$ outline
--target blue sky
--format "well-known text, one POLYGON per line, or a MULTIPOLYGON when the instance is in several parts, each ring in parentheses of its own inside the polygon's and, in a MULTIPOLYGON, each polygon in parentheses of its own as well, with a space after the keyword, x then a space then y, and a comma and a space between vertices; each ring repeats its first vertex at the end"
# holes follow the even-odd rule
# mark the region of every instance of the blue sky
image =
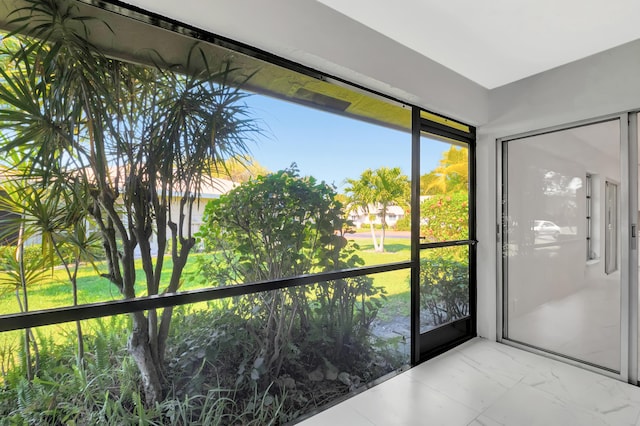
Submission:
MULTIPOLYGON (((406 175, 410 176, 411 146, 411 136, 409 132, 403 132, 305 107, 288 102, 259 95, 253 95, 247 101, 255 117, 263 121, 266 133, 251 149, 252 156, 263 166, 272 171, 283 169, 295 162, 303 175, 310 175, 320 180, 335 184, 340 193, 345 184, 345 178, 357 178, 366 168, 393 167, 400 167, 406 175)), ((427 171, 436 167, 443 150, 448 149, 449 145, 433 141, 422 156, 422 170, 427 171)))

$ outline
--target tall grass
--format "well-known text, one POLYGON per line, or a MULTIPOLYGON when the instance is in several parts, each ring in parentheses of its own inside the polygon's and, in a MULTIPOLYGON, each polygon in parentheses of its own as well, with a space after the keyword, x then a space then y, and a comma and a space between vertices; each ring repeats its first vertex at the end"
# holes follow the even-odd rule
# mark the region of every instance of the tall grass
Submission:
MULTIPOLYGON (((43 424, 137 424, 159 425, 222 424, 265 425, 289 421, 401 364, 403 360, 385 361, 394 357, 384 352, 391 344, 377 340, 371 342, 370 355, 357 360, 355 370, 344 372, 350 384, 335 381, 309 382, 308 376, 317 365, 304 364, 317 357, 311 343, 297 342, 289 349, 292 355, 289 372, 261 391, 252 378, 257 348, 242 323, 248 318, 226 316, 232 299, 199 303, 176 309, 167 369, 170 384, 164 401, 145 409, 136 366, 128 354, 126 345, 131 322, 126 315, 83 321, 86 349, 84 363, 79 363, 75 355, 75 323, 68 323, 39 327, 33 331, 40 346, 40 369, 32 381, 26 380, 19 331, 0 333, 0 425, 43 424)), ((377 317, 383 320, 408 315, 408 271, 395 271, 373 275, 375 286, 384 286, 388 297, 377 317)), ((30 290, 33 310, 72 304, 70 286, 63 280, 61 271, 54 271, 50 282, 30 290)), ((119 299, 120 295, 105 279, 98 277, 91 267, 81 269, 79 284, 81 303, 89 303, 119 299)), ((369 240, 361 239, 359 254, 368 265, 408 260, 409 239, 388 239, 386 253, 375 253, 369 240)), ((14 313, 17 306, 11 305, 13 295, 9 292, 0 297, 0 313, 14 313)), ((183 290, 199 286, 186 279, 183 290)), ((192 274, 194 269, 196 254, 187 267, 192 274)))
MULTIPOLYGON (((127 425, 131 424, 150 425, 271 425, 285 418, 283 411, 285 395, 270 388, 262 393, 255 388, 250 395, 239 395, 232 381, 222 386, 215 377, 202 377, 200 392, 179 393, 172 387, 163 401, 152 407, 145 407, 141 392, 138 369, 126 350, 127 330, 130 325, 127 315, 83 322, 86 332, 86 355, 84 363, 78 363, 74 353, 75 337, 71 334, 54 339, 42 329, 35 331, 41 350, 41 360, 43 367, 31 382, 25 378, 22 364, 5 364, 6 373, 0 385, 0 426, 35 424, 39 425, 84 424, 127 425)), ((178 346, 184 341, 205 341, 200 334, 213 317, 206 313, 194 318, 193 312, 181 311, 178 317, 189 321, 177 321, 173 344, 178 346), (198 325, 194 330, 194 319, 198 325)), ((174 352, 175 363, 174 372, 188 380, 193 378, 183 358, 187 354, 174 352)), ((10 350, 10 346, 0 347, 2 351, 10 350)))

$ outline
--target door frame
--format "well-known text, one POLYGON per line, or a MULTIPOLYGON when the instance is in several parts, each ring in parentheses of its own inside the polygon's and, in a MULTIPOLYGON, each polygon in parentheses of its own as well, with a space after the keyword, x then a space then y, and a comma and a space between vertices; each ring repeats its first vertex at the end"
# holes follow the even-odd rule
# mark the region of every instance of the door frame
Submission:
MULTIPOLYGON (((423 116, 420 108, 414 108, 412 118, 413 124, 412 128, 411 215, 412 264, 411 273, 411 319, 412 341, 412 364, 417 364, 444 352, 477 335, 476 269, 476 191, 475 187, 476 175, 476 132, 474 127, 463 125, 468 128, 468 132, 456 128, 456 122, 449 119, 438 122, 423 116), (420 161, 421 139, 425 134, 450 142, 455 142, 465 145, 469 151, 469 181, 468 236, 466 240, 425 243, 420 243, 420 161), (420 333, 420 255, 423 250, 462 245, 469 246, 469 316, 440 326, 425 333, 420 333)), ((432 116, 432 113, 423 111, 432 116)))
POLYGON ((640 167, 638 159, 638 113, 627 111, 621 113, 613 114, 525 132, 496 139, 496 246, 497 306, 496 319, 497 341, 550 358, 555 359, 609 376, 629 383, 638 384, 638 341, 638 304, 638 214, 638 168, 640 167), (507 293, 506 270, 507 266, 503 256, 503 246, 506 223, 505 219, 508 183, 505 178, 507 159, 506 143, 515 140, 615 120, 619 120, 620 132, 620 190, 619 194, 620 216, 619 236, 621 249, 620 260, 620 371, 616 372, 549 351, 517 342, 508 339, 508 324, 505 320, 505 314, 508 301, 507 293))

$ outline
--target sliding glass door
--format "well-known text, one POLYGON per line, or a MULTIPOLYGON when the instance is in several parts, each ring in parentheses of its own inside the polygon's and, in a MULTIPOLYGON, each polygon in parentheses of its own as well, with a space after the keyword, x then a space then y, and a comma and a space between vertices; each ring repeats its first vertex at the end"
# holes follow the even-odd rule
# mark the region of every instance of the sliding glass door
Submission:
POLYGON ((505 339, 618 373, 625 371, 628 358, 627 341, 629 274, 629 214, 625 198, 629 193, 626 128, 621 128, 621 119, 617 117, 601 122, 502 141, 503 172, 502 183, 503 326, 502 335, 505 339))

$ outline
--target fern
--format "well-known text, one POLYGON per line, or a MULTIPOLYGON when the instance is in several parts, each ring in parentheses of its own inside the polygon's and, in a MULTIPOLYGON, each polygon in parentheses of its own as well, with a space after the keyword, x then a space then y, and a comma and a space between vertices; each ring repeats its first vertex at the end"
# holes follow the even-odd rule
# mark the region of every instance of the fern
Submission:
POLYGON ((17 384, 16 388, 17 398, 16 402, 20 411, 22 412, 26 412, 30 411, 33 405, 34 397, 34 393, 31 384, 24 378, 17 384))

